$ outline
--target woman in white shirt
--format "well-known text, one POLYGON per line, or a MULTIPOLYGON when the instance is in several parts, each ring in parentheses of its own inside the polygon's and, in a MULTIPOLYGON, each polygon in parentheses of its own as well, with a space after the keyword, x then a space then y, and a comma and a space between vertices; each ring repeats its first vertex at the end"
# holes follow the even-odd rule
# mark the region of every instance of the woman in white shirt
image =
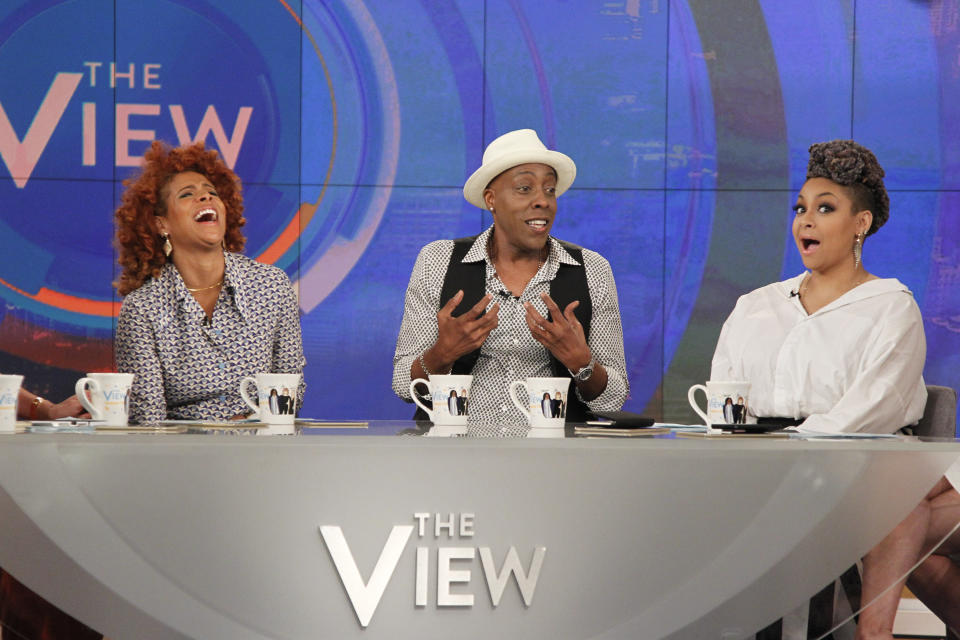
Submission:
POLYGON ((883 183, 883 170, 871 152, 850 140, 813 144, 806 182, 797 197, 793 227, 795 242, 807 271, 786 281, 771 284, 742 296, 722 329, 711 367, 712 380, 747 380, 752 383, 749 416, 793 418, 806 429, 827 432, 860 431, 891 433, 921 418, 927 397, 922 376, 926 347, 921 315, 910 291, 896 279, 881 279, 866 270, 861 257, 865 239, 888 220, 889 202, 883 183))
MULTIPOLYGON (((865 239, 877 231, 889 217, 889 200, 883 182, 884 172, 873 153, 853 141, 837 140, 811 145, 806 181, 797 197, 792 232, 806 272, 783 282, 771 284, 742 296, 723 327, 712 363, 711 379, 751 381, 749 419, 772 417, 791 419, 805 430, 832 432, 858 431, 890 434, 921 418, 927 398, 922 376, 926 347, 921 315, 910 291, 896 279, 882 279, 866 271, 862 258, 865 239)), ((911 557, 915 560, 924 537, 923 514, 928 507, 921 505, 892 535, 898 542, 902 557, 895 558, 879 547, 865 557, 863 599, 865 603, 904 573, 910 564, 895 572, 911 557)), ((857 638, 891 638, 892 624, 901 588, 894 588, 860 617, 857 638)))

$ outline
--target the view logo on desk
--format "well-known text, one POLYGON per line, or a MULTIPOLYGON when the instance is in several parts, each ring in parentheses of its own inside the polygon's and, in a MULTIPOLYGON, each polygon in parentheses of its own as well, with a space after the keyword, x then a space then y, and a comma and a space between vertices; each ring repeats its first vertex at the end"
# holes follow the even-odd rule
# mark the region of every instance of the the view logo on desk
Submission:
POLYGON ((368 580, 364 581, 352 552, 339 525, 320 525, 319 529, 362 628, 368 626, 414 530, 421 542, 416 547, 415 595, 414 606, 424 607, 428 606, 430 565, 435 566, 437 581, 436 606, 441 607, 473 607, 474 593, 450 591, 453 585, 469 585, 473 573, 465 564, 478 556, 493 607, 498 607, 512 573, 525 606, 531 606, 546 552, 546 546, 534 546, 529 566, 524 569, 515 546, 510 546, 501 565, 497 567, 496 556, 488 546, 429 546, 428 540, 439 542, 456 538, 462 540, 474 537, 475 513, 439 514, 417 512, 412 515, 416 524, 394 525, 368 580), (459 562, 458 568, 454 568, 453 562, 459 562))

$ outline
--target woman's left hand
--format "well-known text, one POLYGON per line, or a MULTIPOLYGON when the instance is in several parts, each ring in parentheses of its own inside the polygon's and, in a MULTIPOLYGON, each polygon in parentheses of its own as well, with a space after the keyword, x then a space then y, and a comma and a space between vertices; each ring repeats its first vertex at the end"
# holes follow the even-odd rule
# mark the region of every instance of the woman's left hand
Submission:
POLYGON ((545 293, 540 295, 546 305, 552 320, 545 319, 529 302, 525 303, 527 325, 534 339, 543 345, 565 366, 572 371, 577 371, 591 363, 591 352, 586 342, 583 327, 573 312, 579 305, 579 301, 572 301, 562 312, 549 295, 545 293))

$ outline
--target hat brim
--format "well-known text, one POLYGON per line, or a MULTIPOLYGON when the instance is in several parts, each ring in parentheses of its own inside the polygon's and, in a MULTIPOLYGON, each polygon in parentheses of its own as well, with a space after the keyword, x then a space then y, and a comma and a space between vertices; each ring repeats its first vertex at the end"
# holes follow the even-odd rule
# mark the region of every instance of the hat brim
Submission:
POLYGON ((523 164, 534 163, 545 164, 553 168, 557 174, 556 196, 560 196, 571 186, 576 176, 576 167, 572 159, 560 152, 549 150, 532 150, 528 149, 500 155, 496 160, 477 169, 464 184, 463 193, 466 200, 479 208, 487 209, 482 194, 492 180, 505 171, 523 164))

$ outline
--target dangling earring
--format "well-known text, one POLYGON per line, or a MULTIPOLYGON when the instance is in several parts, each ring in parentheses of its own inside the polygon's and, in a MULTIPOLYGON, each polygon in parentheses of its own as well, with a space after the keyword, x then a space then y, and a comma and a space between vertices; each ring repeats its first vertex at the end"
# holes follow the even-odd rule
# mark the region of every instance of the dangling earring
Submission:
POLYGON ((173 251, 172 245, 169 239, 169 234, 163 234, 162 237, 164 238, 163 249, 164 254, 169 257, 173 251))
POLYGON ((859 268, 861 263, 862 253, 863 232, 861 232, 856 235, 855 239, 855 243, 853 248, 853 252, 855 260, 855 270, 859 268))

